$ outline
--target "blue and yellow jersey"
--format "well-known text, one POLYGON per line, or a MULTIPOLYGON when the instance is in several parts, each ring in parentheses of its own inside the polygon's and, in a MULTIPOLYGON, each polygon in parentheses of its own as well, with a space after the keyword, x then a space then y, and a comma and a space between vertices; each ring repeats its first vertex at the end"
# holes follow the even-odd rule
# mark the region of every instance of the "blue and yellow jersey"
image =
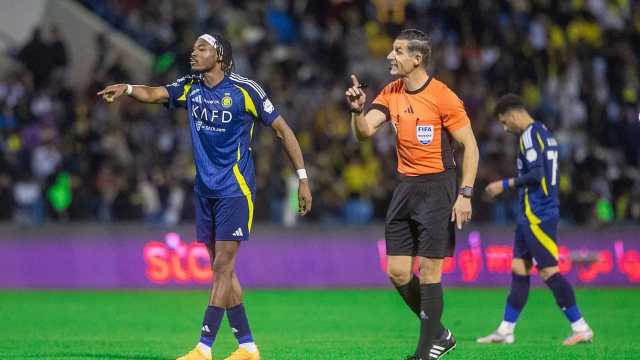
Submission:
POLYGON ((536 225, 545 221, 559 218, 558 184, 559 180, 558 169, 558 146, 557 142, 548 129, 542 123, 534 122, 523 132, 519 139, 517 165, 519 178, 530 173, 542 170, 539 182, 526 184, 518 188, 519 200, 519 207, 518 224, 532 224, 536 225))
POLYGON ((187 108, 191 131, 194 158, 196 169, 195 192, 203 197, 218 198, 244 196, 250 197, 255 191, 255 171, 250 148, 255 120, 257 120, 269 127, 279 114, 263 90, 256 82, 232 73, 213 87, 207 87, 200 75, 187 75, 166 86, 169 96, 168 108, 187 108))

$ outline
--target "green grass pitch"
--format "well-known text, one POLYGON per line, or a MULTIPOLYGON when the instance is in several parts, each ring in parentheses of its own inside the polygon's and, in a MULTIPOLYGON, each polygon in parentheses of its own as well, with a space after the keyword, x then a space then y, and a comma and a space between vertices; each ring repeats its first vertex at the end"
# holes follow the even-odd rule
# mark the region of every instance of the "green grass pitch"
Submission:
MULTIPOLYGON (((203 291, 0 291, 0 359, 172 359, 191 349, 199 337, 199 326, 208 294, 203 291)), ((413 350, 417 339, 418 323, 393 290, 251 290, 246 292, 245 301, 255 338, 265 360, 336 359, 402 359, 413 350)), ((445 324, 452 329, 458 340, 458 348, 444 358, 449 360, 462 359, 640 359, 640 289, 580 289, 576 293, 584 315, 596 332, 594 344, 566 348, 559 344, 569 332, 569 326, 546 289, 533 290, 518 325, 515 345, 477 345, 474 337, 487 334, 495 328, 501 319, 507 289, 445 289, 445 324)), ((222 325, 214 350, 214 359, 222 359, 237 346, 225 319, 222 325)))

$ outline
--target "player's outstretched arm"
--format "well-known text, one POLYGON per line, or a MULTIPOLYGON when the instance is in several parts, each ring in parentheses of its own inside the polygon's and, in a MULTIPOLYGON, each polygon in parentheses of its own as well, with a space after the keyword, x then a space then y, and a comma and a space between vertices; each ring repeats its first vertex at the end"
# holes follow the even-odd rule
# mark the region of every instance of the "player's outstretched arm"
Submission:
POLYGON ((346 97, 351 109, 351 128, 358 140, 364 140, 374 135, 377 131, 385 122, 387 116, 381 111, 374 108, 365 114, 363 113, 366 102, 366 95, 362 89, 363 88, 355 75, 351 75, 352 85, 345 93, 346 97))
POLYGON ((275 132, 277 137, 282 141, 286 152, 295 169, 304 171, 304 176, 300 177, 298 194, 299 206, 299 213, 303 216, 310 212, 312 204, 312 198, 309 185, 309 181, 306 177, 306 173, 304 165, 304 160, 300 146, 295 135, 282 116, 278 116, 271 125, 275 132))
POLYGON ((169 94, 167 90, 164 86, 156 87, 141 85, 119 84, 110 85, 96 94, 100 96, 107 102, 110 103, 116 100, 124 94, 128 95, 140 102, 145 103, 166 103, 169 99, 169 94))
POLYGON ((502 180, 494 181, 487 185, 485 189, 486 194, 492 199, 498 196, 507 190, 524 186, 529 185, 539 184, 544 177, 544 169, 541 165, 533 168, 525 175, 523 175, 516 178, 506 178, 502 180))

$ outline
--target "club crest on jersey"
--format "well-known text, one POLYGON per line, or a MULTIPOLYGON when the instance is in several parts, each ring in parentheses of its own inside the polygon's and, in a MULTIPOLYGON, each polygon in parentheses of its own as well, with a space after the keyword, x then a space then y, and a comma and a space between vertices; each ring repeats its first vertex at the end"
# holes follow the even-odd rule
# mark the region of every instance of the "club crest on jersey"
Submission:
POLYGON ((420 144, 427 145, 431 143, 433 139, 434 127, 431 125, 417 125, 416 128, 417 140, 418 140, 420 144))
POLYGON ((222 99, 221 104, 224 108, 228 108, 232 106, 233 102, 231 97, 229 93, 225 93, 225 95, 222 99))

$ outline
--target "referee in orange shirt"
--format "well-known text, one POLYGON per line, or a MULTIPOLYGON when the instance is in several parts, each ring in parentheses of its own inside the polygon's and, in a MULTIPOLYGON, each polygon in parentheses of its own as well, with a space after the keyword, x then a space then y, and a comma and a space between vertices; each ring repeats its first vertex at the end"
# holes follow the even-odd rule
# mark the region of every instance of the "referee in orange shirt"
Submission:
POLYGON ((452 256, 455 248, 455 223, 459 229, 472 218, 471 198, 477 170, 479 154, 474 134, 462 101, 445 84, 431 76, 426 69, 431 55, 431 40, 425 33, 419 30, 407 29, 398 34, 387 58, 390 63, 390 74, 399 78, 386 85, 365 114, 366 96, 356 76, 351 76, 353 84, 345 93, 351 109, 352 128, 359 141, 371 137, 388 121, 392 124, 396 133, 399 180, 386 215, 385 230, 389 277, 407 304, 420 320, 420 337, 415 354, 407 359, 438 359, 456 346, 455 340, 450 331, 441 324, 443 308, 443 295, 441 283, 443 257, 452 256), (464 146, 461 185, 457 186, 452 140, 464 146), (415 256, 419 257, 420 273, 419 278, 412 274, 412 264, 415 256))

